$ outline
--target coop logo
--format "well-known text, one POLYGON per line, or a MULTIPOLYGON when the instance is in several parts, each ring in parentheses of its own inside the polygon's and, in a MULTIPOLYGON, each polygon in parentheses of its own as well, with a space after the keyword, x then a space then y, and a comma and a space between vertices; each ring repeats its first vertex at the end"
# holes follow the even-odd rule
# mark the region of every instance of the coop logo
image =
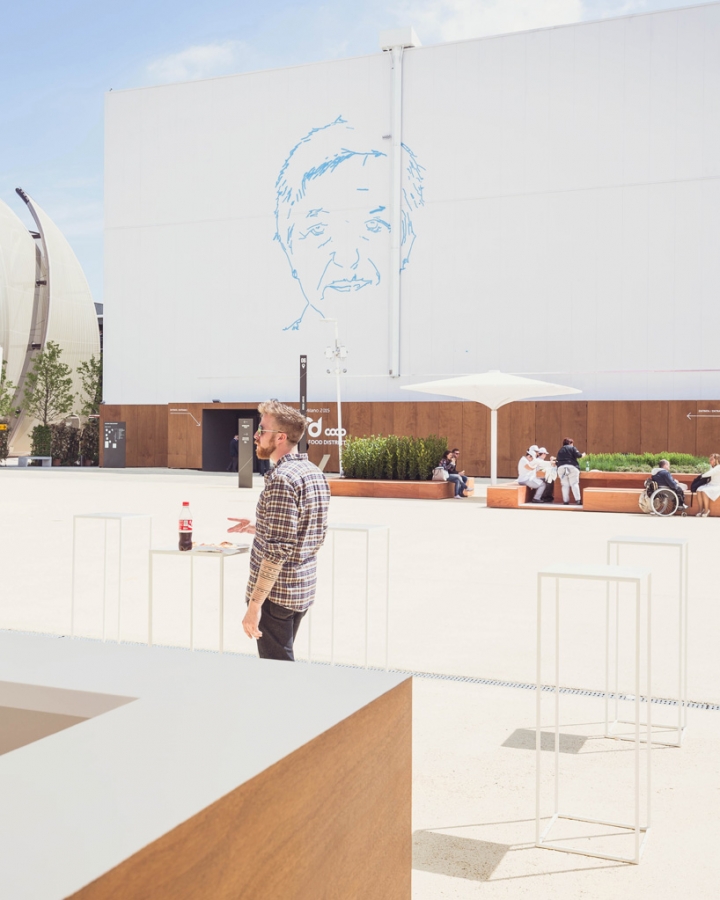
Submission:
POLYGON ((323 419, 321 416, 317 421, 313 421, 310 417, 307 417, 308 425, 307 432, 310 444, 336 443, 329 441, 323 441, 323 437, 329 438, 332 437, 336 438, 340 436, 344 438, 347 434, 347 430, 343 428, 338 436, 338 428, 327 428, 323 430, 323 419))
POLYGON ((317 438, 321 435, 322 431, 322 417, 315 423, 309 416, 307 420, 309 424, 307 431, 309 437, 313 438, 317 438))

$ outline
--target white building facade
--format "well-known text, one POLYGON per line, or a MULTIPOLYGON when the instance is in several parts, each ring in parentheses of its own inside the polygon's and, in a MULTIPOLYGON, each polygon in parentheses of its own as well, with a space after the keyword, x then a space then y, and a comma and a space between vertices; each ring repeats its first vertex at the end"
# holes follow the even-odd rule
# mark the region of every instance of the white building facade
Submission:
POLYGON ((394 223, 399 253, 393 256, 393 123, 393 59, 391 53, 106 95, 105 401, 138 404, 296 398, 299 354, 309 355, 309 397, 318 402, 335 397, 324 356, 335 318, 348 355, 343 390, 347 400, 409 400, 401 384, 491 369, 530 374, 578 387, 586 400, 698 399, 720 397, 720 380, 714 347, 720 324, 720 3, 403 51, 400 170, 401 203, 394 223), (393 333, 392 273, 399 273, 399 335, 393 333))

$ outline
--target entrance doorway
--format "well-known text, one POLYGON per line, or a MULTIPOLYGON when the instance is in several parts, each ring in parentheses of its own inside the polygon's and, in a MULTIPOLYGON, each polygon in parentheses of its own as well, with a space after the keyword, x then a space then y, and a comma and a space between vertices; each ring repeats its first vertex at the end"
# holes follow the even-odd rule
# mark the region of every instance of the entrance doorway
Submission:
MULTIPOLYGON (((238 419, 242 418, 253 419, 254 429, 259 426, 260 418, 257 409, 204 409, 202 421, 202 471, 226 472, 231 462, 230 444, 233 438, 238 432, 238 419)), ((253 464, 253 471, 258 472, 258 460, 254 455, 253 464)))

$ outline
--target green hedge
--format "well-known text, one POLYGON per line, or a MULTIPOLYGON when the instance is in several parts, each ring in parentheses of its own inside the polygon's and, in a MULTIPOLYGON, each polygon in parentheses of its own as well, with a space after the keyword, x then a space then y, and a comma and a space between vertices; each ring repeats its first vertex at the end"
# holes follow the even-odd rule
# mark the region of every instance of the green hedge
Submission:
POLYGON ((653 468, 658 466, 660 458, 669 460, 671 471, 679 473, 702 473, 710 467, 707 457, 696 457, 689 454, 667 452, 661 453, 652 453, 630 454, 617 453, 587 454, 579 463, 582 471, 586 469, 613 472, 650 472, 653 468))
POLYGON ((400 437, 392 435, 384 436, 374 436, 358 438, 350 437, 346 439, 342 454, 342 464, 345 477, 363 479, 410 480, 427 480, 431 478, 432 472, 447 449, 447 439, 431 435, 425 438, 400 437))
POLYGON ((30 433, 31 441, 31 455, 36 456, 51 456, 51 448, 52 438, 51 427, 48 425, 35 425, 30 433))

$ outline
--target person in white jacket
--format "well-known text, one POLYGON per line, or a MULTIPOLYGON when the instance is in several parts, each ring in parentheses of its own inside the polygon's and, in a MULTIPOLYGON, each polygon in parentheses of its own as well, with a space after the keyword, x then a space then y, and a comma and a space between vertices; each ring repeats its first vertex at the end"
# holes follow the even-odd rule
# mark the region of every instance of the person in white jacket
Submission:
POLYGON ((709 461, 711 468, 702 475, 709 477, 710 481, 706 484, 699 487, 696 494, 700 508, 697 517, 707 517, 710 513, 710 502, 717 500, 720 495, 720 454, 710 454, 709 461))
POLYGON ((535 495, 531 502, 542 502, 541 498, 545 490, 546 482, 538 476, 539 459, 531 447, 518 462, 518 485, 524 485, 535 490, 535 495))

